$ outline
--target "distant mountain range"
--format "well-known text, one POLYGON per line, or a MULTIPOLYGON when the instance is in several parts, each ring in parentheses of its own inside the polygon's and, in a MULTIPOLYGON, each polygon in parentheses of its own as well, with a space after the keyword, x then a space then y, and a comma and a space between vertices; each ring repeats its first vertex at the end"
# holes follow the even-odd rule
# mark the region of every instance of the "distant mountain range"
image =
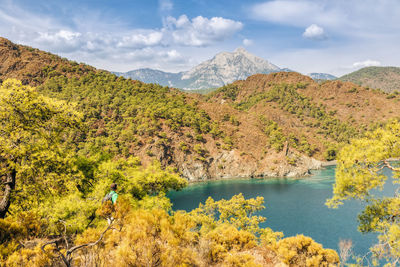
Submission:
POLYGON ((308 76, 312 78, 314 80, 333 80, 337 79, 337 77, 330 74, 324 73, 309 73, 308 76))
MULTIPOLYGON (((287 68, 281 68, 273 64, 266 60, 252 54, 243 48, 239 48, 232 52, 221 52, 211 59, 203 62, 190 70, 176 73, 166 72, 148 68, 139 69, 126 72, 112 72, 117 75, 148 83, 156 83, 164 86, 168 86, 188 90, 201 90, 220 87, 238 80, 243 80, 252 75, 257 74, 267 74, 277 72, 296 72, 287 68)), ((338 78, 332 75, 324 73, 310 73, 308 76, 315 80, 333 80, 338 78)))
POLYGON ((367 67, 343 76, 338 79, 344 81, 348 81, 367 87, 375 88, 376 89, 380 89, 388 93, 396 91, 400 91, 400 68, 396 67, 367 67))
POLYGON ((113 72, 114 74, 128 78, 134 79, 135 80, 139 80, 146 83, 154 83, 166 86, 181 88, 186 84, 182 79, 184 72, 174 73, 166 72, 158 70, 147 68, 133 70, 125 73, 119 72, 113 72))
POLYGON ((223 52, 218 54, 213 58, 202 63, 192 68, 191 70, 177 73, 164 72, 159 70, 148 69, 140 69, 127 72, 113 72, 117 75, 142 81, 148 83, 156 83, 167 86, 185 89, 201 89, 216 88, 233 82, 237 80, 242 80, 256 73, 265 74, 284 71, 289 72, 292 70, 286 69, 282 69, 275 65, 267 61, 250 53, 243 48, 239 48, 232 52, 223 52))

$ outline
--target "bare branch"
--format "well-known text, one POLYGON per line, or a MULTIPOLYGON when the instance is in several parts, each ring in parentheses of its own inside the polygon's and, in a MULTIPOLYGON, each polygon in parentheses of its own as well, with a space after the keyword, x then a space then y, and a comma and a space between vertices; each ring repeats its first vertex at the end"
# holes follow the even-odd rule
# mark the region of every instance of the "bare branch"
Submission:
POLYGON ((110 224, 103 232, 100 236, 98 240, 94 242, 90 243, 83 244, 81 245, 75 246, 68 250, 66 254, 69 255, 73 253, 75 251, 81 248, 89 246, 94 246, 98 244, 103 238, 105 234, 108 230, 112 229, 112 224, 110 224))
POLYGON ((71 266, 70 261, 68 261, 66 257, 64 255, 59 249, 57 243, 58 242, 63 239, 63 237, 59 237, 59 238, 46 242, 43 246, 42 244, 41 250, 45 253, 47 252, 44 249, 47 245, 54 244, 56 245, 55 249, 61 257, 63 261, 66 265, 68 267, 70 267, 71 266))
POLYGON ((384 160, 384 166, 392 170, 392 171, 396 171, 400 172, 400 168, 396 168, 391 165, 388 161, 389 160, 384 160))
MULTIPOLYGON (((75 246, 69 249, 67 248, 65 255, 59 250, 57 243, 58 242, 64 239, 68 247, 68 243, 66 240, 66 235, 63 236, 53 240, 51 240, 45 243, 41 248, 44 253, 46 253, 45 252, 44 248, 48 245, 53 244, 55 244, 55 249, 60 255, 63 261, 67 267, 71 266, 72 257, 71 256, 73 252, 84 247, 88 247, 97 245, 103 238, 105 234, 108 230, 113 229, 112 224, 110 224, 102 233, 97 241, 80 245, 75 246)), ((66 224, 64 224, 65 228, 66 230, 66 224)))
POLYGON ((51 240, 47 242, 43 245, 42 246, 41 248, 43 252, 45 252, 44 249, 47 245, 54 244, 55 244, 59 241, 63 239, 63 237, 59 237, 59 238, 51 240))

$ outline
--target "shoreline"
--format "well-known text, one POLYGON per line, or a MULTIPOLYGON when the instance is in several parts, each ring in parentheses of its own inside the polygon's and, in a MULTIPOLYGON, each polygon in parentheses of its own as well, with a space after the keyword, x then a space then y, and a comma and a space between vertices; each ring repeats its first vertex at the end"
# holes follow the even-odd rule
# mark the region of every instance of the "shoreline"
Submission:
POLYGON ((310 176, 310 174, 307 175, 295 177, 281 176, 273 176, 255 177, 251 177, 235 176, 224 178, 215 178, 200 180, 187 180, 188 184, 189 185, 202 183, 209 182, 225 181, 240 180, 272 180, 277 179, 275 180, 295 179, 300 179, 305 178, 310 176))
POLYGON ((313 171, 325 169, 325 167, 336 166, 336 161, 333 163, 329 164, 331 162, 327 162, 328 164, 321 164, 321 167, 316 169, 309 169, 309 170, 308 174, 296 176, 262 176, 264 177, 258 176, 247 176, 249 177, 241 176, 232 176, 224 178, 216 178, 197 180, 188 180, 187 178, 188 185, 196 184, 200 183, 209 182, 223 181, 238 180, 272 180, 277 179, 275 180, 296 179, 306 179, 306 178, 311 176, 312 175, 311 171, 313 171))
MULTIPOLYGON (((220 177, 208 179, 206 179, 190 180, 185 177, 182 177, 187 180, 188 184, 188 185, 207 182, 223 181, 228 180, 250 180, 255 179, 259 180, 278 179, 301 179, 309 177, 311 174, 310 172, 314 170, 318 170, 323 169, 327 167, 337 166, 337 160, 332 160, 334 161, 321 161, 321 163, 320 168, 312 169, 308 169, 308 174, 296 176, 246 176, 237 176, 223 177, 225 178, 220 177)), ((400 161, 400 158, 390 158, 386 160, 391 162, 395 161, 400 161)))
POLYGON ((337 161, 335 160, 331 161, 323 161, 321 165, 323 167, 331 166, 335 166, 337 165, 337 161))

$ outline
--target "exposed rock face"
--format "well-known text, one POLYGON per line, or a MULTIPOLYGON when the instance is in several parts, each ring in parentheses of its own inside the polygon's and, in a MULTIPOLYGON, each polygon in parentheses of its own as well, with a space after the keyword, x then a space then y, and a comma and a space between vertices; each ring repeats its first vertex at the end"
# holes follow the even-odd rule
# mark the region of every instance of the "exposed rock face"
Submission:
POLYGON ((288 147, 280 152, 271 151, 264 157, 260 156, 256 150, 252 149, 252 154, 245 154, 242 149, 222 150, 213 149, 215 146, 210 139, 204 146, 209 150, 210 155, 203 160, 198 160, 194 154, 190 152, 185 152, 169 146, 161 145, 150 145, 142 148, 142 150, 137 152, 144 161, 151 160, 145 152, 151 150, 156 158, 165 166, 174 166, 182 175, 190 181, 199 181, 215 179, 248 178, 277 177, 294 177, 305 176, 309 174, 311 169, 318 169, 322 167, 322 162, 313 158, 301 155, 296 151, 288 147), (287 157, 292 158, 296 158, 296 162, 292 165, 287 162, 287 157))
POLYGON ((306 156, 301 156, 298 160, 295 165, 290 165, 283 161, 278 163, 276 168, 271 169, 271 162, 267 160, 256 161, 252 160, 247 160, 235 150, 221 152, 210 161, 206 162, 187 160, 180 163, 176 162, 182 175, 190 181, 198 181, 212 179, 227 179, 239 177, 247 178, 266 177, 294 177, 305 176, 309 174, 311 169, 320 169, 322 166, 322 162, 306 156))
POLYGON ((227 52, 219 53, 213 58, 202 63, 188 71, 177 73, 172 73, 149 69, 141 69, 130 71, 125 73, 115 72, 116 75, 122 76, 142 81, 148 83, 156 83, 167 86, 185 89, 206 89, 219 87, 238 80, 242 80, 254 74, 260 73, 265 74, 273 72, 285 71, 265 60, 250 53, 243 48, 237 48, 233 53, 227 52))

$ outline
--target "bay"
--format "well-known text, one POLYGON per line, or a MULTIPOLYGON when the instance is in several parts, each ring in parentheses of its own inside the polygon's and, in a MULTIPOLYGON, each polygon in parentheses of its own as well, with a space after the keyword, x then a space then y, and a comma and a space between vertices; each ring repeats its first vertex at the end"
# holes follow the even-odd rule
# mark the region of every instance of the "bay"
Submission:
MULTIPOLYGON (((181 191, 170 192, 168 195, 172 202, 174 210, 184 210, 189 211, 197 207, 200 203, 204 203, 207 198, 211 197, 216 200, 229 199, 234 195, 242 193, 245 198, 264 197, 266 208, 258 213, 268 219, 262 226, 269 227, 275 231, 282 231, 286 237, 301 234, 312 237, 316 242, 320 243, 326 248, 331 248, 338 251, 338 244, 341 239, 352 239, 354 253, 358 255, 365 255, 373 244, 377 242, 376 234, 362 234, 357 229, 358 224, 357 216, 363 208, 362 202, 354 201, 347 201, 337 209, 330 209, 325 204, 326 200, 332 196, 332 187, 335 175, 335 167, 331 166, 321 170, 313 171, 311 176, 298 179, 281 178, 271 179, 240 179, 211 181, 192 184, 181 191)), ((394 187, 390 182, 382 191, 377 194, 393 195, 394 187)), ((385 169, 385 174, 391 179, 391 172, 385 169)))

